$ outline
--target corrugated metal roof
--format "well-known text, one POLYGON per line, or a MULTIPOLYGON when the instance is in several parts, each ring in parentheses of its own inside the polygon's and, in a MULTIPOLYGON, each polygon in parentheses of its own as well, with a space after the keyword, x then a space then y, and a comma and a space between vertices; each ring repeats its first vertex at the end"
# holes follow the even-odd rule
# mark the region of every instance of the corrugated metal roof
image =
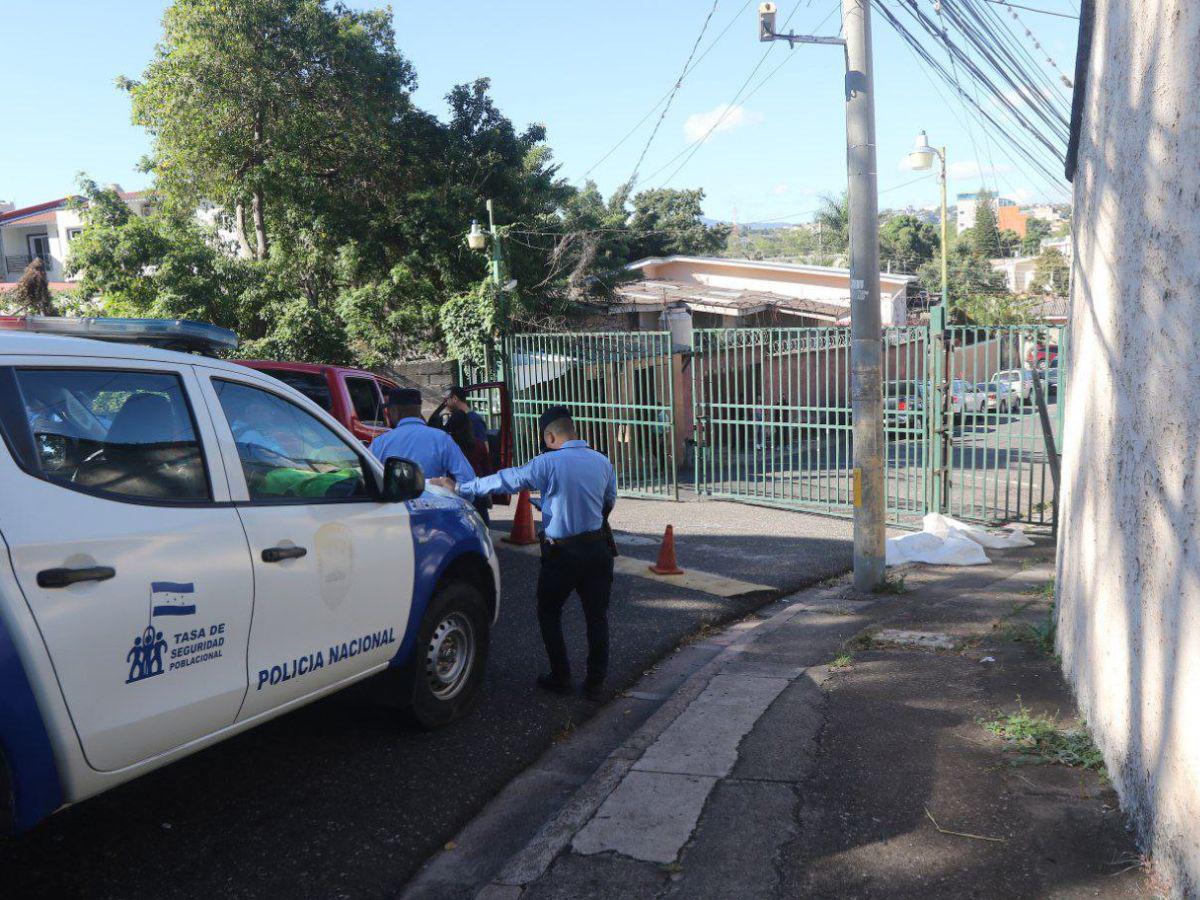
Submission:
POLYGON ((678 304, 704 311, 716 311, 734 315, 751 314, 768 309, 776 309, 782 312, 837 320, 849 313, 849 301, 843 304, 822 300, 800 298, 759 290, 716 289, 703 285, 660 279, 644 279, 618 286, 615 292, 625 304, 649 309, 678 304))

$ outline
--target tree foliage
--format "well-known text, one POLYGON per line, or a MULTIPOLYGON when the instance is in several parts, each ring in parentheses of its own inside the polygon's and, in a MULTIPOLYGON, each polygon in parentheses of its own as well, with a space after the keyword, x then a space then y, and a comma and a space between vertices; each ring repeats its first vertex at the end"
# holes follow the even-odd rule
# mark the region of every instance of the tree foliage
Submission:
POLYGON ((971 244, 976 253, 984 258, 995 258, 1001 255, 1000 233, 995 205, 992 196, 989 192, 981 190, 977 196, 975 222, 970 231, 971 244))
POLYGON ((1070 267, 1065 257, 1060 250, 1054 247, 1047 247, 1036 259, 1034 276, 1035 284, 1038 288, 1052 294, 1062 295, 1066 293, 1069 285, 1070 267))
POLYGON ((881 263, 886 267, 891 262, 899 271, 914 272, 935 258, 940 252, 940 237, 938 229, 910 214, 900 214, 889 217, 880 227, 879 234, 881 263))
POLYGON ((1041 241, 1050 236, 1050 226, 1046 221, 1031 216, 1026 223, 1026 233, 1021 244, 1021 253, 1026 256, 1037 255, 1040 251, 1041 241))
POLYGON ((625 276, 623 265, 640 255, 713 252, 725 244, 726 229, 701 222, 701 191, 617 192, 606 201, 592 184, 577 190, 560 177, 542 124, 519 129, 495 106, 486 77, 451 88, 445 121, 416 107, 411 100, 417 74, 395 45, 390 9, 358 11, 324 0, 175 0, 164 15, 162 40, 143 75, 119 82, 131 95, 134 122, 148 129, 154 145, 144 164, 155 180, 156 206, 148 217, 132 216, 120 198, 84 180, 86 231, 72 245, 71 264, 88 296, 102 294, 111 313, 197 318, 237 330, 245 352, 276 358, 377 364, 446 347, 461 349, 499 329, 566 319, 583 296, 602 295, 625 276), (463 239, 471 219, 482 219, 487 198, 493 199, 502 237, 505 277, 517 281, 499 305, 483 285, 488 256, 468 250, 463 239))

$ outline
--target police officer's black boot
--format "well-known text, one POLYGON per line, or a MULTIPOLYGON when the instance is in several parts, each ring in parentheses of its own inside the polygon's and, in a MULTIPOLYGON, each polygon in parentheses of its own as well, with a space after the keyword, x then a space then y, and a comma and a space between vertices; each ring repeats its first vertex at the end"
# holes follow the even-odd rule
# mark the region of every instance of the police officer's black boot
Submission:
POLYGON ((538 676, 536 680, 538 687, 556 694, 565 695, 569 695, 574 691, 569 678, 565 679, 561 679, 551 674, 544 674, 538 676))

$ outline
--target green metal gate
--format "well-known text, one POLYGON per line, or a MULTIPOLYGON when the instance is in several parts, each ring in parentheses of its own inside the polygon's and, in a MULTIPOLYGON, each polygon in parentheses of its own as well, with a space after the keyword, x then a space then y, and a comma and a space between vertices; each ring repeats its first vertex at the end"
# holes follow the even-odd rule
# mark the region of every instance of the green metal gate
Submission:
MULTIPOLYGON (((847 328, 820 327, 780 329, 701 329, 693 332, 693 391, 696 491, 702 495, 740 499, 848 516, 853 504, 853 451, 850 396, 850 334, 847 328)), ((887 328, 883 355, 887 414, 885 427, 888 507, 893 520, 922 514, 926 507, 929 476, 925 448, 928 429, 922 397, 928 389, 926 327, 887 328)))
MULTIPOLYGON (((1053 488, 1040 418, 1028 386, 1009 394, 1004 387, 986 387, 1010 378, 1024 384, 1022 370, 1037 366, 1045 377, 1050 417, 1057 447, 1062 418, 1058 402, 1058 327, 1038 324, 1007 326, 945 326, 941 308, 934 308, 929 325, 885 328, 882 341, 887 506, 891 522, 913 525, 928 510, 976 521, 1048 523, 1053 519, 1053 488)), ((850 400, 849 329, 842 328, 799 328, 791 329, 703 329, 694 331, 692 373, 695 486, 699 494, 840 515, 852 514, 854 465, 850 400)))
POLYGON ((526 462, 541 450, 538 418, 547 407, 560 403, 570 407, 582 438, 609 457, 615 468, 619 493, 629 496, 677 499, 677 470, 674 408, 676 368, 669 331, 631 333, 554 333, 513 335, 505 341, 506 368, 514 419, 514 458, 518 464, 526 462))

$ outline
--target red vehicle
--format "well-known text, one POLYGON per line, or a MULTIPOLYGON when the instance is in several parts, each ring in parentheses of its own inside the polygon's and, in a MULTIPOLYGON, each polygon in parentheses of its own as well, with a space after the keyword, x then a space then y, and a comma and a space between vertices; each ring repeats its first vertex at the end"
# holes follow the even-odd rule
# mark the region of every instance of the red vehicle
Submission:
POLYGON ((1027 356, 1027 363, 1030 368, 1035 368, 1040 371, 1044 371, 1049 366, 1055 366, 1058 352, 1058 347, 1054 344, 1048 345, 1039 345, 1029 349, 1027 356))
POLYGON ((265 373, 291 386, 331 414, 365 444, 389 429, 384 416, 384 402, 387 391, 398 386, 394 381, 363 370, 331 365, 255 360, 231 360, 240 364, 265 373))

